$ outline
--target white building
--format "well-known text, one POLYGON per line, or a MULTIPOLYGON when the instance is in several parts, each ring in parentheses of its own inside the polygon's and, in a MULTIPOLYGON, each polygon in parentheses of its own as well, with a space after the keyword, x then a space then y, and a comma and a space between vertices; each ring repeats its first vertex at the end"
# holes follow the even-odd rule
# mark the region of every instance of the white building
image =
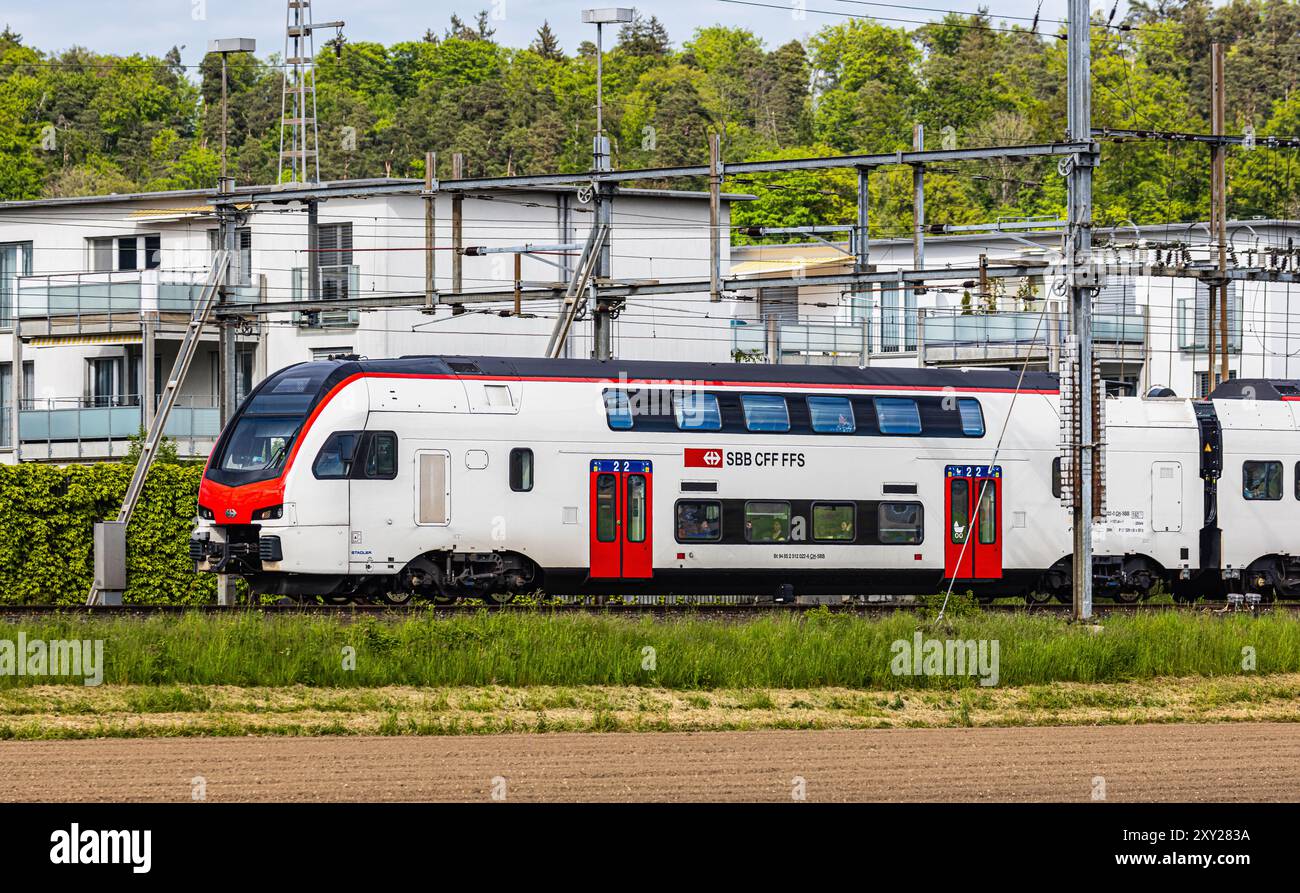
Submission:
MULTIPOLYGON (((821 286, 803 278, 852 271, 855 258, 847 241, 732 247, 732 277, 788 277, 789 283, 750 290, 733 329, 733 350, 739 358, 767 362, 987 366, 1056 371, 1068 319, 1068 297, 1054 293, 1051 267, 1008 279, 937 279, 924 292, 890 283, 867 292, 848 286, 821 286)), ((1207 287, 1193 278, 1162 276, 1157 265, 1209 268, 1217 263, 1217 251, 1209 248, 1208 226, 1199 223, 1094 230, 1097 263, 1112 265, 1094 304, 1095 351, 1110 392, 1143 393, 1155 386, 1171 387, 1180 396, 1204 396, 1209 380, 1207 287)), ((1229 283, 1229 364, 1233 377, 1300 378, 1300 286, 1260 280, 1229 283)), ((972 235, 926 236, 925 268, 978 269, 982 255, 989 267, 1058 261, 1064 245, 1061 231, 989 232, 972 235)), ((1232 266, 1296 268, 1292 246, 1300 243, 1300 221, 1251 220, 1228 223, 1232 266)), ((879 273, 914 268, 912 239, 893 239, 870 242, 870 263, 879 273)))
MULTIPOLYGON (((0 461, 92 461, 122 455, 153 409, 213 260, 217 223, 209 190, 0 203, 0 461), (14 354, 22 354, 22 407, 13 417, 14 354), (143 367, 145 353, 152 354, 153 370, 143 367), (141 398, 149 382, 155 401, 141 398)), ((536 301, 514 317, 511 303, 465 304, 463 312, 389 308, 265 314, 238 335, 238 397, 275 368, 335 353, 375 358, 417 354, 542 355, 554 324, 556 301, 536 301)), ((422 294, 425 286, 425 202, 412 193, 329 198, 318 203, 319 298, 327 300, 422 294)), ((709 201, 702 193, 621 189, 614 200, 610 267, 618 280, 707 280, 709 201)), ((461 205, 463 246, 582 245, 594 215, 572 187, 469 193, 461 205)), ((258 203, 239 231, 238 300, 259 303, 307 299, 308 214, 287 188, 285 203, 258 203)), ((708 295, 687 294, 630 301, 613 326, 613 348, 618 357, 729 360, 731 301, 685 334, 676 323, 708 295)), ((217 334, 209 327, 167 426, 183 455, 206 456, 218 432, 217 334)), ((515 283, 514 255, 497 253, 463 258, 462 292, 511 290, 515 283)), ((527 284, 567 282, 580 252, 575 250, 522 256, 520 279, 527 284)), ((436 205, 436 289, 452 291, 452 196, 442 193, 436 205)), ((590 355, 591 327, 589 318, 575 325, 567 347, 570 356, 590 355)), ((336 190, 405 183, 391 180, 327 184, 336 190)))

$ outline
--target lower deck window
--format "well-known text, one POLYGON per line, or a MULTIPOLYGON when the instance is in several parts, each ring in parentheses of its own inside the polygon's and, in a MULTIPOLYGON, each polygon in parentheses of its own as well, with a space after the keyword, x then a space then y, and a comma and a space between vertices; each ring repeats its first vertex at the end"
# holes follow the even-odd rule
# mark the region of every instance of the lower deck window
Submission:
POLYGON ((842 503, 838 504, 815 504, 812 508, 812 523, 814 539, 820 541, 835 541, 852 542, 855 538, 855 526, 856 506, 851 503, 842 503))
POLYGON ((919 503, 907 503, 885 502, 879 505, 878 521, 880 542, 884 544, 921 544, 924 535, 923 506, 919 503))
POLYGON ((715 542, 720 540, 722 535, 721 504, 715 501, 683 500, 676 504, 676 539, 680 542, 715 542))
POLYGON ((760 543, 785 542, 789 540, 791 512, 789 502, 746 502, 745 507, 745 535, 747 541, 760 543))
POLYGON ((1283 472, 1282 463, 1278 461, 1246 461, 1243 466, 1243 497, 1247 500, 1258 500, 1275 501, 1282 499, 1283 483, 1283 472))

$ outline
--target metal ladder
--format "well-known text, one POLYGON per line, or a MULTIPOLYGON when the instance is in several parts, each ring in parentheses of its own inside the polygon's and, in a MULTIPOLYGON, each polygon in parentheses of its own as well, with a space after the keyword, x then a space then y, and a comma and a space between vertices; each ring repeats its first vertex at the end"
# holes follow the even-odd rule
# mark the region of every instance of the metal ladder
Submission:
MULTIPOLYGON (((155 457, 167 421, 200 343, 200 336, 215 304, 229 264, 229 252, 222 248, 215 253, 214 260, 178 351, 177 358, 163 388, 160 401, 149 428, 121 508, 116 519, 119 523, 128 524, 142 493, 148 472, 155 457)), ((100 591, 93 583, 85 604, 95 605, 100 603, 100 591)))
POLYGON ((603 244, 608 237, 610 228, 608 224, 599 224, 591 227, 584 250, 561 305, 554 329, 548 343, 546 357, 557 358, 562 352, 572 324, 585 304, 587 284, 598 263, 603 244))

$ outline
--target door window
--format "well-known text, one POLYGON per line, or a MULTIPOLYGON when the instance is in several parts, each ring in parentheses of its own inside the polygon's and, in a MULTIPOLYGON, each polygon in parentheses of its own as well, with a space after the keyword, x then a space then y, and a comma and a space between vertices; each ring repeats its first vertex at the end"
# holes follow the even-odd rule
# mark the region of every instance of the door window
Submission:
POLYGON ((646 479, 644 475, 638 474, 632 474, 627 477, 626 535, 628 542, 644 542, 646 537, 646 479))
POLYGON ((990 544, 996 542, 998 523, 996 501, 996 483, 990 480, 981 481, 981 488, 980 503, 978 512, 979 542, 983 544, 990 544))
POLYGON ((952 479, 950 484, 951 500, 951 541, 956 544, 961 544, 965 542, 968 534, 970 498, 969 489, 969 481, 965 479, 952 479))
POLYGON ((617 477, 611 473, 602 473, 597 476, 596 487, 596 528, 597 540, 601 542, 615 542, 617 532, 617 477))

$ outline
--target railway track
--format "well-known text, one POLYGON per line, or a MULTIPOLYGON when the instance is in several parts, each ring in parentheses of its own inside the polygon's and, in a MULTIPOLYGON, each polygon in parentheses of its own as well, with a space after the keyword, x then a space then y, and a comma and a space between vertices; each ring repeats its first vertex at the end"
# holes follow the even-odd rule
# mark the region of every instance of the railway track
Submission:
MULTIPOLYGON (((103 606, 67 605, 0 605, 0 618, 65 617, 136 617, 199 614, 229 615, 255 613, 270 616, 327 616, 345 620, 372 617, 409 617, 431 615, 439 618, 487 613, 574 614, 588 613, 628 617, 696 617, 718 619, 781 615, 797 616, 823 610, 836 614, 865 616, 934 610, 921 602, 872 602, 823 604, 726 603, 618 604, 566 603, 536 605, 423 604, 399 606, 366 604, 348 605, 293 605, 278 604, 230 607, 211 605, 180 606, 144 605, 103 606)), ((1172 612, 1218 614, 1237 613, 1300 612, 1300 602, 1275 602, 1251 608, 1218 603, 1183 604, 1094 604, 1094 615, 1172 612)), ((1070 616, 1071 606, 1058 604, 1028 605, 984 605, 978 610, 988 613, 1070 616)))

